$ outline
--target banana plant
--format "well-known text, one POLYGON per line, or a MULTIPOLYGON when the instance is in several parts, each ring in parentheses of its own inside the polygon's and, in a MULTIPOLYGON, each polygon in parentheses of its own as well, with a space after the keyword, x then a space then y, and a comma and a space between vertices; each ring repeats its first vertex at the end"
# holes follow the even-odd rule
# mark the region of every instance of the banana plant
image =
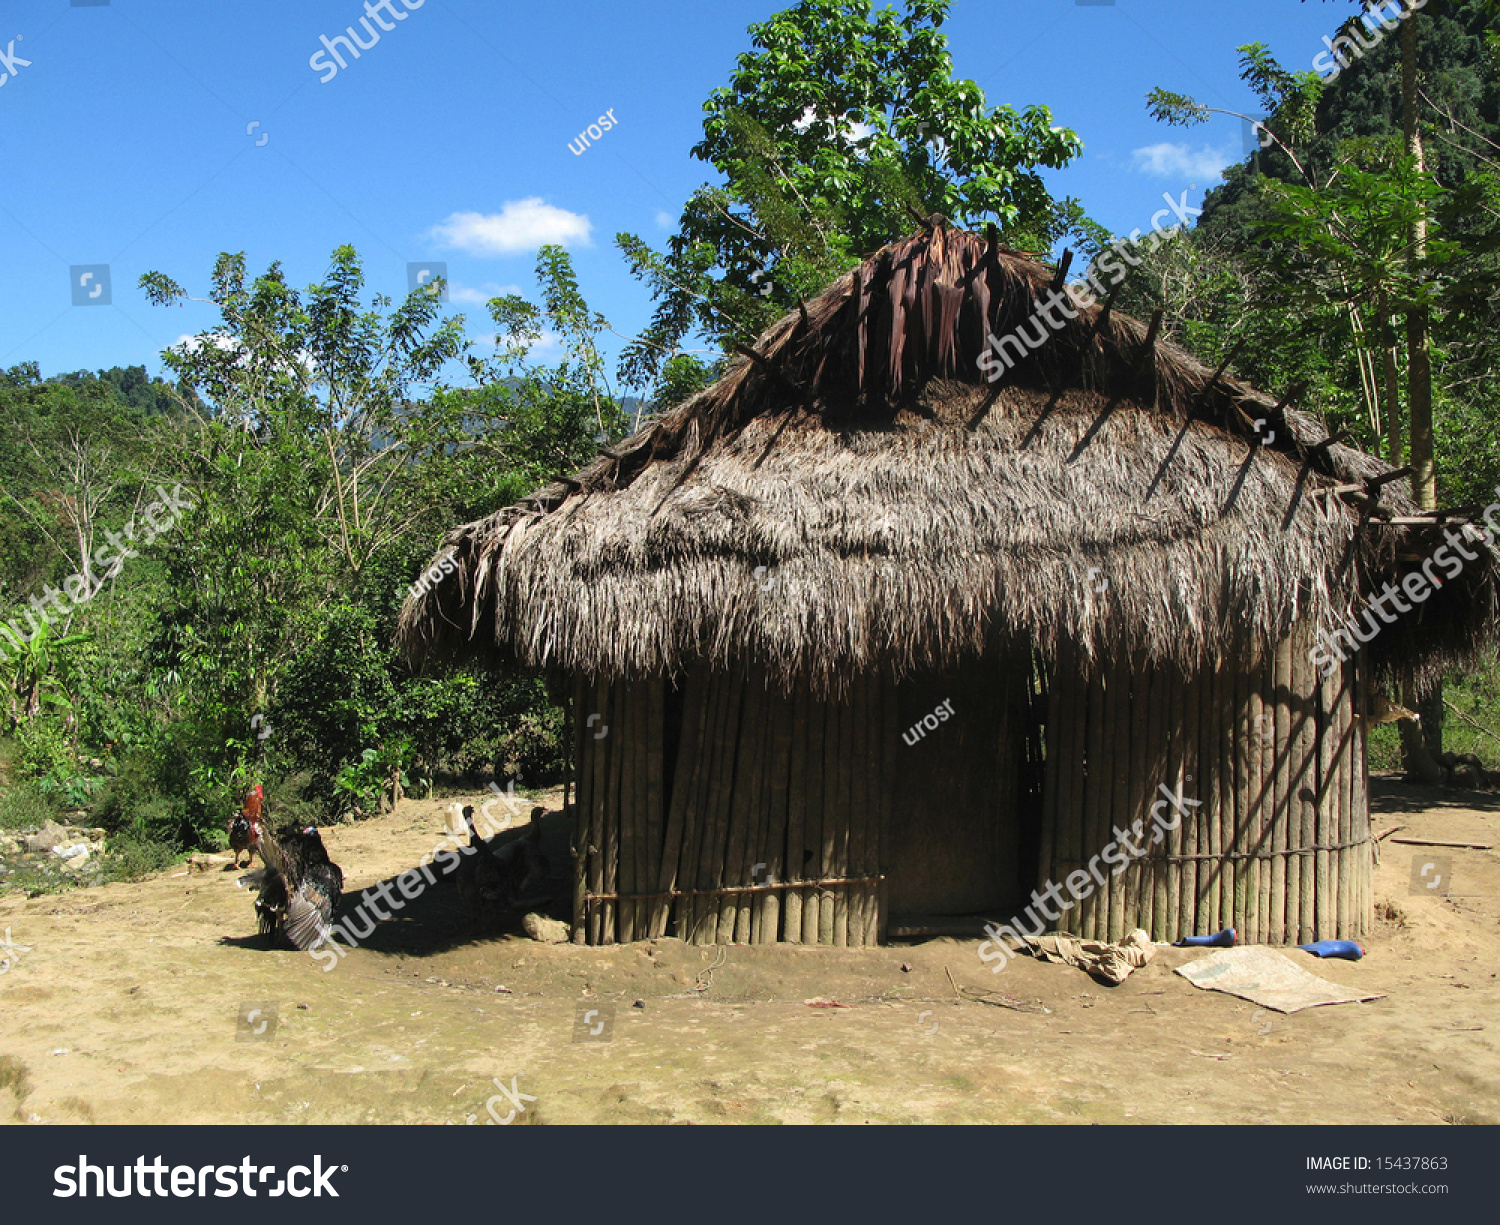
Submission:
POLYGON ((65 679, 76 654, 75 648, 92 641, 92 635, 85 633, 57 633, 45 621, 35 632, 19 641, 5 640, 5 651, 0 651, 0 676, 3 680, 9 708, 9 726, 13 728, 23 722, 37 717, 47 708, 59 709, 71 715, 74 702, 65 679))

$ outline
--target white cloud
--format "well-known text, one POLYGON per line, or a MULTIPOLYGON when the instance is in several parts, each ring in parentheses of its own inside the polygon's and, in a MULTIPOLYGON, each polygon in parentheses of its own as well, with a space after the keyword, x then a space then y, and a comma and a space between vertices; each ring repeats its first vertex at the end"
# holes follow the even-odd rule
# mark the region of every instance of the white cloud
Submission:
MULTIPOLYGON (((538 339, 527 350, 528 356, 534 359, 541 357, 554 357, 561 354, 561 335, 545 329, 538 339)), ((481 350, 497 348, 500 342, 499 335, 491 331, 472 336, 475 346, 481 350)))
MULTIPOLYGON (((861 121, 845 119, 842 129, 844 135, 851 143, 856 143, 876 133, 876 128, 861 121)), ((815 108, 810 105, 805 108, 800 118, 794 121, 792 126, 799 131, 804 131, 816 121, 824 118, 815 108)))
POLYGON ((457 212, 431 229, 429 236, 439 245, 479 256, 505 255, 536 250, 545 244, 590 246, 591 223, 587 217, 545 203, 539 196, 506 202, 499 213, 457 212))
POLYGON ((501 285, 491 282, 487 282, 475 288, 451 282, 448 288, 448 298, 450 302, 483 307, 493 298, 523 293, 518 285, 501 285))
POLYGON ((669 214, 664 211, 658 211, 655 217, 655 221, 658 227, 664 229, 671 229, 674 224, 674 220, 669 214))
POLYGON ((1140 173, 1161 177, 1198 181, 1220 179, 1222 170, 1234 160, 1233 147, 1215 148, 1207 146, 1192 150, 1185 144, 1164 142, 1153 145, 1132 150, 1133 169, 1140 173))
MULTIPOLYGON (((217 331, 201 334, 182 334, 168 349, 186 355, 190 355, 202 349, 206 343, 223 352, 236 354, 237 358, 236 365, 243 366, 248 363, 250 354, 242 339, 229 333, 217 331)), ((303 349, 298 351, 295 361, 305 375, 315 374, 317 363, 311 351, 303 349)), ((283 365, 283 369, 290 369, 289 365, 283 365)))

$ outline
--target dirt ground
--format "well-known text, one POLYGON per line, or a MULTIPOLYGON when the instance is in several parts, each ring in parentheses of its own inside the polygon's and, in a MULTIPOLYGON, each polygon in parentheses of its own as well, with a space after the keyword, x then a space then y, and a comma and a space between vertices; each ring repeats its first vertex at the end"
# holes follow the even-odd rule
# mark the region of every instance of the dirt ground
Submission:
MULTIPOLYGON (((1074 968, 1018 958, 998 977, 977 959, 975 941, 936 940, 875 950, 744 947, 701 949, 670 939, 601 950, 477 932, 450 886, 431 889, 328 973, 307 954, 264 950, 255 937, 251 898, 220 865, 31 899, 0 898, 0 933, 10 928, 10 966, 0 977, 0 1119, 38 1123, 454 1123, 508 1118, 515 1107, 497 1080, 526 1108, 516 1122, 1243 1123, 1500 1123, 1500 851, 1437 850, 1452 857, 1452 895, 1412 894, 1411 863, 1418 848, 1386 842, 1377 880, 1381 916, 1358 964, 1291 954, 1322 976, 1387 998, 1281 1016, 1223 994, 1197 990, 1171 971, 1202 951, 1166 949, 1119 988, 1104 987, 1074 968), (961 985, 1007 993, 1020 1009, 957 1000, 945 970, 961 985)), ((353 892, 412 867, 443 835, 445 801, 407 801, 393 815, 324 832, 353 892)), ((1500 844, 1500 803, 1487 796, 1376 783, 1376 831, 1407 824, 1400 835, 1500 844)))

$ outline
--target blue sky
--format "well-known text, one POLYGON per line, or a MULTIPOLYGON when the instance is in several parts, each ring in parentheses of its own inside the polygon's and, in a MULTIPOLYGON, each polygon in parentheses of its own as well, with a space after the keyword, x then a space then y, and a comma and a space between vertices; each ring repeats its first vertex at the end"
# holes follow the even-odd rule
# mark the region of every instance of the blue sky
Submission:
MULTIPOLYGON (((623 334, 643 326, 652 305, 612 244, 621 229, 660 245, 688 195, 712 170, 688 156, 700 133, 702 103, 750 46, 745 27, 784 7, 780 0, 526 0, 426 0, 398 21, 378 41, 333 76, 308 60, 364 14, 363 0, 260 0, 240 5, 187 0, 3 0, 0 73, 13 68, 0 88, 0 268, 0 367, 37 359, 45 373, 143 363, 158 373, 161 349, 216 322, 212 306, 151 307, 135 284, 143 271, 160 270, 203 297, 218 253, 244 250, 252 274, 279 259, 297 287, 321 278, 335 245, 353 243, 363 258, 371 292, 404 296, 410 262, 446 261, 454 311, 465 313, 473 337, 488 331, 483 299, 510 288, 532 293, 536 247, 557 240, 571 248, 585 296, 623 334), (579 156, 568 148, 581 129, 612 109, 618 124, 579 156), (109 306, 96 274, 73 305, 74 266, 108 265, 109 306)), ((1148 224, 1166 192, 1198 203, 1222 166, 1242 157, 1242 125, 1221 115, 1198 129, 1165 128, 1149 119, 1143 97, 1156 84, 1191 94, 1211 106, 1250 112, 1256 101, 1238 79, 1236 46, 1262 40, 1289 67, 1306 69, 1352 4, 1290 1, 1120 0, 1111 5, 1058 0, 955 0, 947 31, 958 74, 978 81, 992 105, 1044 103, 1083 139, 1083 157, 1046 177, 1053 193, 1077 195, 1092 215, 1121 234, 1148 224)))

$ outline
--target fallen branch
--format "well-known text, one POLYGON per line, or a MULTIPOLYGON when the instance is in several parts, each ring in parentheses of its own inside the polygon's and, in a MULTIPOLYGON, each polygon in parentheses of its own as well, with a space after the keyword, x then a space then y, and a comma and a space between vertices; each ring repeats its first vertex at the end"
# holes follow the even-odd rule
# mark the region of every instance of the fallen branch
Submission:
POLYGON ((1393 842, 1408 845, 1428 846, 1463 849, 1490 850, 1494 844, 1483 844, 1470 842, 1414 838, 1393 838, 1393 842))

